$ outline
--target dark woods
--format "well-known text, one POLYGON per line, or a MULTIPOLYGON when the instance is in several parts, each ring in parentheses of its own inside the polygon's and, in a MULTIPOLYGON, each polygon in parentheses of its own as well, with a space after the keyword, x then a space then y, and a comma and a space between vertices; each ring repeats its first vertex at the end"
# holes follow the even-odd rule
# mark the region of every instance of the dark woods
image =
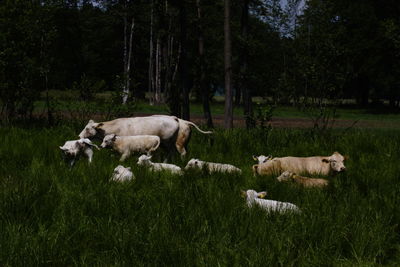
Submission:
POLYGON ((210 103, 214 94, 223 94, 227 80, 231 89, 229 109, 233 106, 243 106, 246 119, 253 115, 251 96, 263 96, 275 104, 293 104, 301 106, 322 105, 327 102, 336 104, 345 99, 353 99, 359 106, 369 107, 384 103, 392 108, 399 108, 400 102, 399 80, 400 68, 400 4, 395 0, 380 1, 376 0, 310 0, 305 7, 303 2, 292 0, 283 6, 279 0, 145 0, 118 1, 36 0, 5 0, 0 2, 0 88, 1 120, 7 121, 17 117, 29 118, 34 115, 36 101, 41 100, 47 108, 49 121, 52 115, 52 102, 48 92, 52 90, 79 90, 80 101, 90 102, 97 93, 112 91, 117 95, 114 105, 134 103, 138 100, 145 99, 154 105, 166 104, 171 114, 190 119, 189 98, 202 103, 207 124, 212 127, 210 103), (229 10, 229 27, 225 24, 227 7, 229 10), (230 66, 226 67, 226 59, 231 59, 230 66))

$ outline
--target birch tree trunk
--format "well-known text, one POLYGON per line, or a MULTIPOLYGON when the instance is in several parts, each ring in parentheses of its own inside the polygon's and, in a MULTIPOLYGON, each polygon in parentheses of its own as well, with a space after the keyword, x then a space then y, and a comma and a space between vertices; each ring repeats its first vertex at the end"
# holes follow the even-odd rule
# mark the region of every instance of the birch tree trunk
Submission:
POLYGON ((203 32, 202 19, 201 4, 201 0, 196 0, 197 11, 198 23, 198 41, 199 63, 199 88, 201 93, 202 99, 204 118, 206 121, 208 127, 213 128, 213 124, 212 119, 209 102, 209 94, 208 85, 206 85, 205 76, 204 52, 204 41, 203 32))
MULTIPOLYGON (((131 62, 132 52, 133 38, 134 22, 134 18, 132 18, 130 29, 129 43, 128 46, 128 55, 126 55, 126 47, 124 50, 124 56, 127 56, 127 59, 125 60, 126 64, 124 78, 125 76, 125 82, 122 99, 122 104, 126 104, 127 101, 130 93, 130 74, 131 62)), ((127 22, 127 19, 124 20, 127 22)), ((126 42, 126 37, 125 40, 126 42)))
POLYGON ((230 0, 224 0, 224 52, 225 74, 225 104, 224 123, 224 127, 228 129, 233 128, 233 105, 232 84, 231 82, 232 78, 232 74, 231 51, 231 43, 230 20, 230 0))

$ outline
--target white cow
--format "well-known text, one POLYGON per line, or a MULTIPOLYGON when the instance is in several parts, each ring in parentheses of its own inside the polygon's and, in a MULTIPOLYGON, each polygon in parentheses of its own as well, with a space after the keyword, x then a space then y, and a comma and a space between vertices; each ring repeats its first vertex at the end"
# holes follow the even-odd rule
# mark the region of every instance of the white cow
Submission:
POLYGON ((88 158, 89 163, 93 162, 92 161, 93 153, 92 147, 96 147, 99 150, 98 146, 92 143, 89 139, 85 138, 82 138, 78 140, 66 141, 64 145, 58 147, 62 150, 63 154, 65 160, 68 161, 71 167, 73 166, 76 160, 78 160, 81 155, 83 155, 88 158))
POLYGON ((121 165, 118 165, 114 170, 112 175, 111 180, 121 182, 128 181, 134 179, 135 179, 135 177, 132 172, 131 170, 131 166, 126 168, 121 165))
POLYGON ((266 163, 268 160, 272 160, 273 156, 272 158, 272 155, 264 156, 266 155, 262 155, 258 156, 254 155, 252 156, 254 160, 258 162, 258 164, 266 163))
POLYGON ((165 170, 171 172, 172 174, 183 175, 183 173, 180 167, 173 164, 161 163, 155 163, 151 162, 151 156, 143 155, 141 155, 138 160, 137 164, 141 166, 144 166, 149 167, 151 171, 163 171, 165 170))
POLYGON ((285 171, 276 179, 280 182, 292 181, 304 187, 320 187, 320 188, 328 186, 329 182, 328 180, 320 178, 311 178, 298 175, 288 171, 285 171))
POLYGON ((186 154, 187 145, 189 141, 191 133, 191 127, 195 127, 200 132, 204 134, 210 134, 213 132, 207 131, 203 131, 195 124, 189 121, 180 119, 174 116, 160 115, 152 115, 154 116, 125 118, 121 118, 110 121, 96 123, 91 119, 80 134, 79 133, 80 138, 96 138, 103 139, 105 135, 114 134, 121 136, 150 135, 156 135, 160 137, 162 146, 170 153, 174 151, 173 147, 175 146, 176 150, 180 153, 182 157, 186 154))
POLYGON ((279 175, 285 171, 289 171, 293 173, 300 174, 305 173, 313 175, 328 175, 332 173, 336 173, 341 172, 346 170, 344 165, 344 161, 346 158, 339 153, 335 152, 330 156, 324 156, 302 157, 290 157, 274 158, 264 163, 260 164, 253 165, 253 173, 256 175, 273 175, 271 174, 279 175))
POLYGON ((227 173, 237 173, 241 174, 242 173, 241 169, 238 168, 233 165, 229 164, 216 163, 203 161, 198 159, 191 159, 187 164, 185 168, 185 170, 192 169, 205 169, 207 172, 212 173, 218 172, 227 173))
POLYGON ((257 192, 254 190, 249 189, 251 190, 243 191, 241 192, 242 196, 246 198, 246 201, 249 208, 253 207, 253 205, 256 205, 268 212, 280 212, 278 213, 293 212, 297 213, 301 212, 299 208, 295 205, 291 203, 286 202, 282 202, 273 200, 263 199, 266 195, 267 194, 265 191, 261 192, 257 192))
POLYGON ((118 136, 114 134, 110 134, 105 136, 101 145, 102 148, 106 148, 109 147, 116 151, 122 155, 119 161, 123 161, 132 154, 136 152, 143 153, 147 153, 147 155, 151 155, 151 153, 155 151, 159 147, 160 143, 160 139, 158 136, 150 135, 125 136, 118 136))

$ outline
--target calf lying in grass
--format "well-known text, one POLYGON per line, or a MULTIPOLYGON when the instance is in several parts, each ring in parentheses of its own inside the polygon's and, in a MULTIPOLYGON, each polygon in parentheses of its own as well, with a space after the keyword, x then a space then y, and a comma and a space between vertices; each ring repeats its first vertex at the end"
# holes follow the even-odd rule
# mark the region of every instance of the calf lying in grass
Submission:
POLYGON ((242 173, 241 169, 238 168, 230 164, 215 163, 211 162, 202 161, 198 159, 191 159, 187 164, 185 168, 185 170, 192 169, 205 169, 207 172, 212 173, 218 172, 227 173, 237 173, 241 174, 242 173))
POLYGON ((114 170, 112 175, 111 180, 119 182, 129 181, 130 180, 135 179, 135 178, 131 170, 131 166, 126 168, 121 165, 118 165, 114 170))
POLYGON ((183 173, 180 167, 172 164, 162 163, 154 163, 150 161, 151 157, 152 156, 142 155, 141 155, 138 160, 137 164, 141 166, 145 166, 150 168, 150 170, 155 171, 163 171, 165 170, 178 175, 183 175, 183 173))
POLYGON ((320 187, 320 188, 328 186, 329 183, 328 180, 320 178, 312 178, 304 177, 288 171, 285 171, 276 179, 280 182, 286 181, 290 181, 290 180, 305 187, 320 187))
POLYGON ((89 139, 85 138, 83 138, 78 140, 66 141, 64 145, 58 147, 62 150, 64 158, 69 164, 71 168, 74 165, 75 161, 79 159, 81 155, 82 155, 88 158, 89 163, 93 162, 92 161, 93 153, 92 147, 96 147, 99 150, 98 146, 92 143, 89 139))
POLYGON ((257 192, 254 190, 249 189, 251 190, 243 191, 241 193, 244 198, 245 196, 248 207, 253 207, 253 205, 256 205, 268 212, 280 212, 278 213, 293 212, 297 213, 301 212, 299 208, 295 205, 291 203, 265 199, 261 199, 266 196, 266 192, 257 192))
POLYGON ((136 152, 142 153, 146 153, 149 155, 156 150, 157 150, 160 144, 160 136, 150 135, 124 136, 118 136, 114 134, 110 134, 105 136, 101 145, 102 148, 105 148, 109 147, 121 154, 122 154, 120 161, 123 161, 132 154, 136 152))

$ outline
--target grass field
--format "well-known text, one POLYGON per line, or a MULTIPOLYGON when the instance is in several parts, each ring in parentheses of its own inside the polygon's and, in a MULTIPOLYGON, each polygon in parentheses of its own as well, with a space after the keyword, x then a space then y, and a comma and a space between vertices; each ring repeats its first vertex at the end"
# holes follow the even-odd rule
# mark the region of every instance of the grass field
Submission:
MULTIPOLYGON (((374 130, 335 131, 325 137, 315 137, 305 130, 273 129, 269 135, 257 130, 249 131, 242 129, 227 131, 217 130, 212 146, 206 137, 194 133, 189 146, 189 156, 211 161, 235 164, 243 170, 243 175, 206 174, 201 172, 190 172, 181 177, 165 174, 154 174, 137 167, 133 158, 126 161, 123 165, 132 167, 137 180, 121 184, 108 181, 114 167, 119 164, 119 157, 108 150, 95 151, 94 162, 90 165, 82 158, 71 171, 63 162, 58 147, 68 140, 75 139, 80 127, 65 126, 45 129, 0 128, 0 230, 0 266, 66 265, 137 266, 145 265, 200 266, 375 266, 379 264, 393 266, 400 265, 400 163, 400 137, 398 131, 374 130), (351 157, 346 163, 347 172, 331 178, 332 184, 325 190, 299 188, 291 184, 280 184, 272 177, 252 177, 252 154, 292 155, 305 156, 317 154, 329 155, 336 150, 351 157), (248 209, 240 195, 240 190, 251 188, 259 191, 268 190, 268 198, 295 203, 303 210, 301 215, 266 214, 257 208, 248 209)), ((177 165, 184 166, 186 161, 174 160, 177 165)))

